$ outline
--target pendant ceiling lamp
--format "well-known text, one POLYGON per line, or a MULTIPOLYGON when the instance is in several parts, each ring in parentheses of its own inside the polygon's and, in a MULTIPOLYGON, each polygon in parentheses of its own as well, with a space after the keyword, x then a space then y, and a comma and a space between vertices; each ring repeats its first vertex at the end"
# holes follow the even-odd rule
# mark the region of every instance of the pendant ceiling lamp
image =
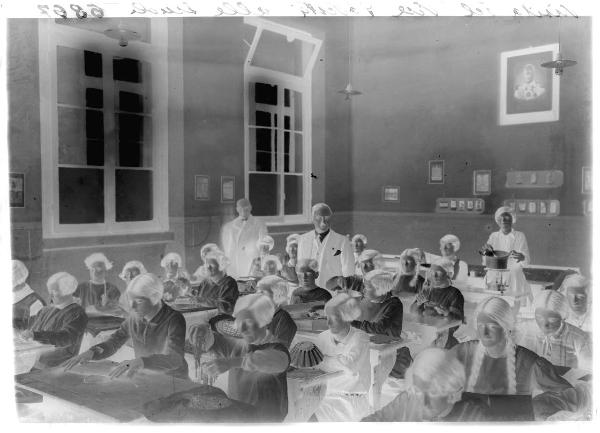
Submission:
POLYGON ((560 17, 558 17, 558 52, 556 57, 553 61, 547 62, 541 64, 542 67, 554 69, 556 75, 562 75, 564 68, 576 65, 577 63, 575 60, 563 59, 561 51, 560 38, 560 17))
POLYGON ((340 90, 337 92, 345 95, 345 100, 350 100, 351 96, 360 95, 363 93, 354 89, 351 83, 352 71, 351 66, 352 54, 351 33, 350 22, 350 18, 348 18, 348 27, 347 25, 348 31, 347 37, 348 45, 348 83, 344 90, 340 90))
POLYGON ((117 28, 110 28, 104 31, 104 34, 108 37, 112 39, 118 40, 119 46, 126 47, 130 41, 136 41, 141 40, 141 36, 138 32, 131 30, 125 28, 120 21, 117 28))

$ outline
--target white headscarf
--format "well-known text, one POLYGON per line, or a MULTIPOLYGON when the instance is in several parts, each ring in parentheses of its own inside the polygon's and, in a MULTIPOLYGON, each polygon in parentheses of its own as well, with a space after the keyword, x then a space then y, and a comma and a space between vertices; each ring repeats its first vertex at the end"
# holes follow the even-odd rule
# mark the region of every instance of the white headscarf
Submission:
POLYGON ((153 305, 157 305, 161 300, 163 296, 164 289, 162 281, 156 276, 150 273, 147 273, 136 276, 129 284, 125 292, 130 296, 144 297, 150 300, 153 305))
POLYGON ((454 247, 454 251, 455 253, 459 250, 461 245, 460 241, 458 237, 452 234, 447 234, 440 239, 440 247, 441 247, 446 244, 452 244, 454 247))
POLYGON ((63 297, 64 296, 74 293, 78 285, 77 280, 73 276, 66 272, 59 272, 54 274, 49 278, 47 282, 47 286, 49 290, 53 287, 56 287, 63 297))
POLYGON ((174 252, 170 252, 163 257, 160 264, 162 268, 166 268, 167 264, 174 262, 177 263, 178 267, 181 268, 182 266, 182 259, 180 255, 174 252))
POLYGON ((119 276, 122 280, 126 280, 126 275, 125 275, 128 270, 132 268, 136 268, 139 270, 140 274, 144 274, 148 272, 147 271, 144 266, 140 261, 134 260, 126 263, 122 270, 122 271, 119 275, 119 276))
POLYGON ((371 284, 375 290, 375 295, 379 297, 391 292, 394 286, 394 281, 393 277, 390 273, 380 269, 376 269, 367 273, 364 277, 364 281, 371 284))
POLYGON ((358 262, 360 263, 372 260, 374 264, 379 259, 381 259, 381 255, 378 251, 371 249, 367 249, 362 251, 362 252, 358 258, 358 262))
POLYGON ((367 238, 365 235, 361 234, 357 234, 355 235, 354 235, 351 242, 352 242, 353 245, 358 239, 362 240, 363 243, 366 247, 367 243, 367 238))
POLYGON ((112 269, 113 265, 107 258, 104 254, 100 252, 96 252, 88 256, 84 261, 87 268, 91 270, 93 264, 99 262, 104 263, 106 270, 108 270, 112 269))
POLYGON ((257 241, 257 247, 260 249, 261 246, 264 245, 268 246, 270 252, 273 249, 274 245, 274 240, 271 236, 267 235, 257 241))
POLYGON ((288 246, 294 243, 297 244, 298 244, 299 237, 300 235, 296 233, 294 233, 289 235, 288 235, 286 239, 286 246, 288 246))
POLYGON ((559 314, 564 321, 567 318, 569 309, 567 298, 562 294, 556 291, 552 290, 543 290, 537 294, 534 300, 534 309, 541 309, 550 310, 559 314))
POLYGON ((510 207, 506 206, 501 206, 503 207, 498 208, 495 213, 495 217, 494 217, 497 224, 499 227, 501 224, 501 215, 505 213, 509 213, 512 217, 512 225, 516 224, 517 218, 516 219, 516 214, 510 207))
POLYGON ((266 264, 269 262, 274 262, 276 265, 277 271, 281 271, 282 269, 282 264, 278 256, 272 255, 266 255, 262 260, 261 266, 261 270, 264 271, 266 268, 266 264))
POLYGON ((21 284, 25 283, 26 279, 27 279, 29 274, 28 270, 24 264, 24 263, 18 260, 12 260, 12 270, 13 288, 21 284))
MULTIPOLYGON (((237 318, 242 311, 249 311, 252 315, 260 328, 267 326, 272 321, 275 311, 275 306, 272 300, 266 295, 256 293, 258 294, 250 294, 239 298, 234 306, 233 316, 237 318)), ((239 330, 239 326, 236 322, 236 326, 239 330)))
POLYGON ((324 310, 327 315, 327 311, 337 311, 339 314, 341 319, 346 322, 350 322, 359 318, 361 314, 360 305, 356 298, 352 297, 346 293, 340 293, 336 295, 325 304, 324 310))

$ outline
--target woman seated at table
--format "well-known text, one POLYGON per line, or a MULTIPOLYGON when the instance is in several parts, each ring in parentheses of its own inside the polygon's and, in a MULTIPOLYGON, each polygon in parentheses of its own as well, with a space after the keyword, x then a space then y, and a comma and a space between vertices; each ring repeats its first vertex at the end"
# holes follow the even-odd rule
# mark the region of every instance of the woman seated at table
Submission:
POLYGON ((550 362, 521 346, 516 345, 513 338, 515 327, 515 318, 513 310, 507 301, 498 297, 491 297, 482 302, 475 312, 478 339, 458 344, 451 350, 465 367, 467 382, 465 392, 493 395, 531 395, 534 390, 540 389, 543 393, 533 398, 533 404, 536 420, 543 420, 559 410, 577 411, 578 400, 576 392, 570 384, 559 376, 550 362))
POLYGON ((569 310, 566 322, 578 328, 587 333, 592 333, 591 310, 591 297, 589 292, 591 285, 589 281, 581 274, 574 274, 566 276, 559 288, 559 292, 566 296, 569 306, 569 310))
MULTIPOLYGON (((516 222, 516 214, 510 207, 502 206, 495 213, 495 220, 500 229, 499 231, 491 233, 488 240, 483 249, 491 249, 499 251, 504 251, 509 253, 508 266, 510 273, 510 285, 506 294, 515 297, 515 314, 519 311, 521 305, 525 304, 528 299, 533 301, 533 297, 530 285, 527 281, 521 267, 529 264, 531 259, 526 238, 523 232, 514 230, 513 226, 516 222)), ((488 280, 490 277, 490 271, 488 271, 488 280)), ((485 266, 485 257, 483 257, 483 262, 485 266)), ((495 278, 492 274, 491 279, 495 278)))
POLYGON ((121 294, 118 288, 105 280, 107 271, 111 270, 113 265, 103 253, 93 253, 84 260, 85 264, 90 273, 90 280, 79 284, 73 296, 79 299, 80 304, 87 312, 89 309, 104 310, 110 310, 118 307, 119 301, 121 294))
POLYGON ((201 265, 199 266, 193 274, 190 279, 191 284, 196 285, 203 283, 209 279, 207 272, 205 265, 204 267, 206 256, 210 253, 216 251, 221 251, 217 244, 213 243, 209 243, 202 246, 200 250, 201 265))
POLYGON ((280 273, 283 278, 292 283, 298 284, 298 277, 296 273, 297 258, 298 248, 298 242, 299 234, 292 234, 287 237, 286 242, 286 257, 280 273))
POLYGON ((209 278, 201 282, 199 286, 193 288, 191 294, 201 303, 218 309, 219 313, 228 314, 232 313, 235 304, 239 296, 237 281, 226 273, 227 266, 229 265, 229 260, 221 250, 214 250, 206 255, 204 259, 204 274, 209 278))
POLYGON ((278 256, 272 255, 268 255, 263 258, 261 265, 261 269, 263 277, 270 276, 279 276, 280 272, 282 269, 282 265, 280 260, 278 256))
POLYGON ((461 283, 467 282, 468 274, 468 265, 457 257, 457 252, 459 251, 461 243, 458 237, 452 234, 447 234, 440 239, 440 250, 443 258, 449 259, 452 264, 452 271, 451 278, 454 282, 461 283))
POLYGON ((126 263, 122 270, 122 271, 118 276, 127 284, 137 276, 141 274, 147 273, 147 271, 143 264, 139 261, 135 260, 134 261, 130 261, 126 263))
POLYGON ((12 260, 12 267, 13 297, 13 328, 20 330, 27 329, 32 322, 33 318, 46 304, 42 297, 32 290, 26 282, 29 273, 25 265, 20 260, 12 260))
POLYGON ((591 344, 588 334, 575 326, 565 322, 568 315, 568 302, 565 296, 559 292, 551 290, 542 290, 535 298, 534 304, 535 310, 535 318, 539 331, 536 337, 536 353, 549 361, 556 366, 582 369, 591 371, 591 344))
POLYGON ((331 372, 340 371, 344 374, 328 381, 326 394, 314 416, 319 421, 357 421, 361 419, 368 413, 369 407, 368 392, 371 380, 371 373, 369 343, 369 336, 363 331, 353 327, 351 323, 359 318, 361 313, 359 304, 357 300, 344 293, 340 293, 325 304, 325 313, 327 317, 328 330, 319 334, 316 344, 325 357, 319 367, 322 371, 331 372))
POLYGON ((161 261, 161 266, 164 270, 164 275, 162 279, 164 288, 163 299, 166 301, 173 301, 179 297, 188 295, 191 286, 189 276, 187 272, 183 267, 182 259, 180 255, 171 251, 170 253, 166 254, 161 261))
POLYGON ((355 274, 361 276, 359 275, 364 275, 361 268, 360 263, 358 259, 364 251, 367 244, 367 237, 361 234, 357 234, 352 237, 351 244, 352 245, 355 262, 355 274))
POLYGON ((204 365, 210 375, 215 376, 229 371, 228 388, 228 397, 255 406, 263 422, 282 422, 286 415, 288 407, 286 371, 289 367, 290 359, 287 348, 272 335, 268 329, 275 311, 275 304, 264 294, 249 294, 238 299, 233 313, 236 328, 242 334, 242 341, 231 339, 214 332, 205 324, 194 325, 190 332, 190 341, 202 354, 207 352, 216 358, 204 365))
POLYGON ((295 304, 322 301, 326 302, 331 299, 331 294, 326 290, 317 286, 315 282, 319 274, 318 271, 318 262, 313 259, 303 259, 298 262, 296 270, 299 281, 299 286, 292 294, 290 303, 295 304))
POLYGON ((277 276, 266 276, 259 281, 256 288, 257 293, 261 293, 269 297, 273 302, 276 308, 273 318, 268 327, 269 332, 280 341, 289 349, 297 330, 297 326, 287 311, 281 308, 288 304, 289 297, 288 294, 288 283, 283 279, 277 276))
POLYGON ((422 287, 425 280, 419 273, 420 269, 419 268, 422 258, 422 252, 419 248, 405 249, 401 254, 400 257, 398 273, 394 277, 394 286, 392 290, 392 295, 396 297, 418 293, 422 287))
POLYGON ((36 316, 30 328, 21 333, 21 337, 25 339, 32 339, 41 343, 53 345, 57 348, 41 355, 33 368, 40 369, 57 366, 78 353, 88 319, 84 310, 76 301, 73 296, 77 286, 77 280, 71 275, 65 272, 60 272, 53 275, 48 279, 47 286, 52 305, 44 306, 36 316))
MULTIPOLYGON (((445 318, 450 321, 464 321, 464 300, 463 296, 459 290, 451 285, 451 281, 449 275, 452 264, 444 258, 436 262, 432 263, 427 274, 427 279, 411 307, 411 312, 425 316, 435 316, 445 318)), ((447 349, 453 347, 457 342, 453 335, 458 326, 449 329, 446 337, 446 333, 441 333, 436 343, 447 349)))
POLYGON ((136 358, 122 362, 110 372, 111 377, 118 377, 124 374, 130 377, 142 369, 158 371, 180 378, 188 378, 188 367, 184 357, 184 347, 186 328, 185 320, 182 314, 174 310, 162 301, 164 288, 161 280, 150 272, 136 277, 128 284, 126 295, 130 303, 130 314, 116 331, 105 341, 92 347, 81 354, 69 360, 65 364, 66 371, 81 363, 109 358, 117 352, 127 341, 131 340, 136 358))
POLYGON ((359 318, 351 322, 351 325, 368 333, 388 335, 394 337, 400 337, 402 329, 403 311, 403 307, 401 302, 398 298, 391 296, 391 292, 393 285, 393 279, 392 275, 382 270, 373 270, 364 275, 364 299, 361 300, 360 305, 361 314, 359 318))
POLYGON ((360 268, 360 274, 344 277, 340 276, 331 278, 326 284, 326 290, 337 292, 340 291, 345 292, 355 297, 361 297, 364 289, 364 275, 365 275, 375 269, 380 265, 382 257, 380 253, 375 250, 369 249, 363 251, 357 260, 360 268))
POLYGON ((416 356, 413 363, 406 372, 406 389, 383 408, 361 420, 363 422, 417 422, 424 421, 455 422, 486 421, 485 406, 473 400, 461 400, 466 381, 464 366, 449 352, 439 348, 426 348, 416 356))
POLYGON ((271 236, 267 235, 257 241, 257 247, 259 252, 259 256, 254 259, 251 265, 250 270, 250 276, 259 278, 263 276, 262 267, 262 263, 265 258, 269 255, 274 246, 274 240, 271 236))

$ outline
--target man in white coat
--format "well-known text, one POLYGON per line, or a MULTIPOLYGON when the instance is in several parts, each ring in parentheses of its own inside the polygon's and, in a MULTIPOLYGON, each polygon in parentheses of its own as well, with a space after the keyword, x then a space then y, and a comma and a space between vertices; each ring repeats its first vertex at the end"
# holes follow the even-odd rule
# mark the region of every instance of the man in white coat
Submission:
POLYGON ((333 231, 330 227, 330 221, 333 214, 329 206, 323 203, 318 203, 313 206, 312 211, 312 218, 315 229, 300 236, 298 240, 298 261, 305 259, 315 259, 319 265, 319 274, 315 284, 320 287, 325 287, 327 281, 333 277, 340 276, 348 277, 354 274, 354 257, 350 241, 347 237, 333 231))
POLYGON ((237 201, 236 208, 238 215, 234 220, 224 225, 221 234, 224 254, 230 259, 230 264, 226 272, 234 278, 248 276, 250 271, 251 265, 254 258, 258 257, 259 253, 257 246, 257 241, 268 234, 267 228, 263 222, 251 215, 252 206, 248 199, 244 198, 237 201))

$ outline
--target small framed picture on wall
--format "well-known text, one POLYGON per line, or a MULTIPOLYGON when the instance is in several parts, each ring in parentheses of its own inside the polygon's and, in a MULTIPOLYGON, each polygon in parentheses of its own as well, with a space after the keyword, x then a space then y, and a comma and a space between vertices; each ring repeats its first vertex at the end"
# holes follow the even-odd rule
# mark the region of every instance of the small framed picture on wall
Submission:
POLYGON ((591 167, 583 167, 582 170, 582 194, 591 194, 592 192, 592 174, 591 167))
POLYGON ((474 170, 473 175, 473 195, 491 195, 491 170, 474 170))
POLYGON ((195 200, 209 200, 210 196, 209 191, 209 176, 205 175, 195 175, 195 200))
POLYGON ((399 187, 397 186, 384 186, 383 189, 383 201, 386 202, 395 202, 399 201, 399 187))
POLYGON ((221 176, 221 202, 226 203, 233 202, 235 198, 235 176, 221 176))
POLYGON ((430 160, 428 166, 429 164, 428 177, 428 184, 444 184, 444 160, 430 160))
POLYGON ((10 207, 19 208, 24 208, 25 197, 24 180, 24 173, 10 173, 9 178, 9 201, 10 207))

